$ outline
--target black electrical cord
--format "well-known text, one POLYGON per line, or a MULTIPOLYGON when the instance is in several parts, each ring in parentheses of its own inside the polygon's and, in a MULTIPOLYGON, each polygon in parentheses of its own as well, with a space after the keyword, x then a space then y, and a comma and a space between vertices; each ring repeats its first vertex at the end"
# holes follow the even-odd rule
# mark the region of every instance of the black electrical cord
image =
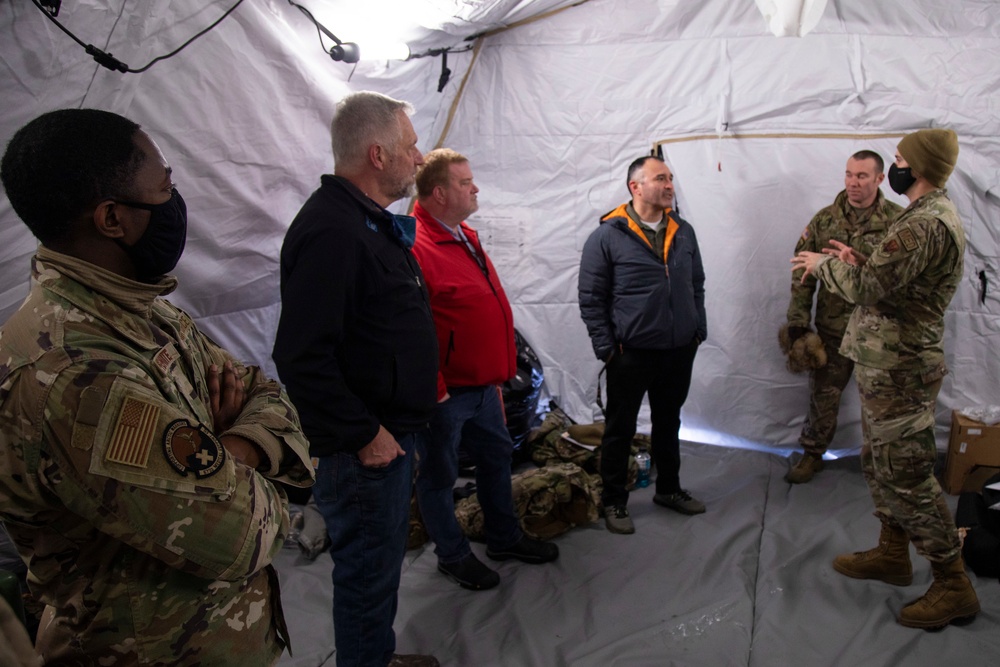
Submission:
MULTIPOLYGON (((297 8, 306 16, 310 19, 317 31, 319 41, 323 50, 327 51, 323 38, 323 34, 321 30, 319 22, 315 18, 308 9, 301 5, 297 4, 291 0, 288 0, 289 4, 297 8)), ((334 40, 340 44, 339 40, 334 40)))
POLYGON ((419 53, 410 55, 406 60, 412 60, 425 57, 432 57, 440 55, 442 58, 442 67, 438 82, 437 92, 441 93, 449 81, 453 72, 447 65, 447 55, 450 53, 462 53, 473 49, 472 45, 460 49, 448 48, 433 49, 419 53))
POLYGON ((406 60, 412 60, 425 57, 433 57, 450 53, 460 53, 469 51, 474 48, 471 44, 469 46, 459 49, 449 47, 436 49, 431 49, 420 53, 412 54, 406 60))
POLYGON ((61 30, 69 36, 76 42, 103 67, 124 73, 141 73, 146 71, 155 63, 169 58, 177 54, 195 40, 211 30, 237 8, 244 0, 239 0, 217 20, 207 27, 193 36, 176 49, 162 56, 155 58, 141 68, 133 69, 116 58, 111 54, 100 49, 91 44, 86 44, 64 26, 37 0, 32 0, 33 4, 51 21, 61 30))
POLYGON ((298 9, 313 23, 316 28, 320 43, 324 51, 327 50, 322 36, 324 32, 338 45, 342 44, 342 41, 334 35, 321 24, 318 21, 307 8, 291 0, 287 0, 289 4, 298 9))

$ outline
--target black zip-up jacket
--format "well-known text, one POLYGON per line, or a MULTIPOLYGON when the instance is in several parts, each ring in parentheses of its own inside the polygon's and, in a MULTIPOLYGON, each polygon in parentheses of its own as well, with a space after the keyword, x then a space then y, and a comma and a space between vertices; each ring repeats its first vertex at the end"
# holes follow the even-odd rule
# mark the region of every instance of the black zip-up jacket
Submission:
POLYGON ((654 251, 638 231, 630 228, 626 207, 622 205, 602 218, 599 226, 586 241, 582 253, 578 285, 581 316, 589 332, 595 355, 605 362, 618 345, 639 349, 664 350, 688 345, 696 338, 703 342, 708 335, 704 299, 704 270, 694 230, 690 224, 672 212, 667 213, 678 227, 670 245, 667 262, 654 251))
POLYGON ((323 175, 320 186, 303 205, 286 234, 280 255, 282 309, 272 356, 281 379, 299 413, 313 456, 328 455, 336 451, 358 451, 375 437, 380 424, 396 437, 425 427, 436 404, 438 349, 434 324, 421 270, 411 252, 395 234, 392 216, 343 177, 323 175))

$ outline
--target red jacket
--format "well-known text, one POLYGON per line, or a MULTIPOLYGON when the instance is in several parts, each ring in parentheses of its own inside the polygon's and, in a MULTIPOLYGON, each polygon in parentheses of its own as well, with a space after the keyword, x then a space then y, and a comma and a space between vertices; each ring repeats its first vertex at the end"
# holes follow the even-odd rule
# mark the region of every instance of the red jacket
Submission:
POLYGON ((462 222, 461 229, 483 259, 486 267, 485 273, 465 244, 458 240, 417 202, 414 212, 417 222, 416 240, 412 250, 424 274, 439 344, 438 395, 442 398, 447 387, 499 385, 516 374, 516 356, 512 311, 493 264, 483 250, 475 231, 462 222))

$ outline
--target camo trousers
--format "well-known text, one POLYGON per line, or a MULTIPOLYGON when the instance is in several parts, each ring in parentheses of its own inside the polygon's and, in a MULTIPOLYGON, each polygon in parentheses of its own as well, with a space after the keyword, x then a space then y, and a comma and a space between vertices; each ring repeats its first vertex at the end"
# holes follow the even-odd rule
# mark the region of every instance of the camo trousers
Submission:
POLYGON ((945 370, 942 363, 940 369, 922 375, 919 371, 882 370, 856 364, 855 375, 860 391, 864 444, 861 457, 863 473, 873 499, 877 516, 889 525, 902 527, 920 554, 933 562, 948 562, 958 555, 960 547, 956 526, 933 471, 937 453, 934 435, 934 407, 945 370))
POLYGON ((827 356, 827 365, 810 372, 810 401, 807 419, 798 441, 806 453, 821 457, 827 450, 836 432, 842 393, 849 381, 854 367, 854 361, 839 354, 839 341, 824 340, 824 345, 827 356))

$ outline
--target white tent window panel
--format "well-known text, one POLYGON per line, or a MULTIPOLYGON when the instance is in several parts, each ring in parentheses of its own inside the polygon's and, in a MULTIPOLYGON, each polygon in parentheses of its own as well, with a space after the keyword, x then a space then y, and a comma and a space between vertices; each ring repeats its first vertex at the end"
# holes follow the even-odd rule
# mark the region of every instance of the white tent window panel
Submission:
POLYGON ((767 22, 771 32, 777 37, 792 36, 801 37, 815 28, 823 14, 828 0, 756 0, 756 4, 767 22))

